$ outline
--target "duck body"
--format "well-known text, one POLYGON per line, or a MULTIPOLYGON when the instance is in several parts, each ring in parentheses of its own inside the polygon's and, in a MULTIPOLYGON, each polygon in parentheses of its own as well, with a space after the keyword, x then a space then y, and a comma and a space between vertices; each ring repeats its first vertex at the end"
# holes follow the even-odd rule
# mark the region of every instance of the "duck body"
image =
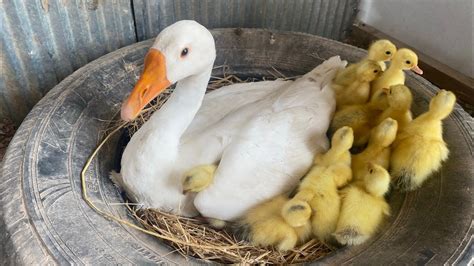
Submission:
POLYGON ((353 142, 353 132, 351 128, 347 127, 343 127, 337 131, 332 138, 330 150, 324 154, 316 155, 315 164, 307 175, 302 180, 294 197, 282 206, 282 215, 286 222, 293 226, 301 226, 306 224, 310 219, 313 235, 320 240, 327 242, 332 234, 335 230, 338 219, 340 207, 340 198, 338 192, 338 188, 344 186, 352 179, 351 164, 351 158, 349 150, 353 142))
POLYGON ((387 89, 385 89, 387 94, 387 99, 389 107, 385 110, 380 115, 377 119, 377 123, 380 123, 384 120, 389 117, 395 119, 398 123, 399 130, 404 127, 413 120, 411 110, 410 112, 412 101, 412 95, 409 88, 403 85, 399 84, 397 85, 393 85, 387 89))
MULTIPOLYGON (((219 141, 227 138, 229 143, 224 149, 212 184, 196 196, 194 204, 203 216, 224 220, 232 220, 243 215, 245 211, 259 203, 283 192, 294 186, 311 165, 314 154, 324 152, 328 147, 328 141, 325 135, 335 106, 334 96, 328 80, 318 80, 316 73, 310 73, 288 85, 279 89, 260 100, 228 115, 225 124, 218 123, 213 127, 209 127, 198 137, 193 137, 188 147, 189 153, 183 150, 184 157, 196 150, 196 141, 202 145, 202 151, 207 153, 210 143, 219 141), (229 134, 229 128, 236 129, 233 134, 229 134)), ((333 73, 338 69, 333 68, 333 73)))
POLYGON ((414 190, 422 185, 429 176, 440 168, 443 161, 448 158, 449 151, 445 142, 442 136, 442 119, 446 118, 452 111, 456 100, 455 95, 451 92, 442 90, 431 100, 429 110, 412 121, 399 133, 393 145, 393 150, 390 164, 392 176, 398 180, 399 187, 404 190, 414 190))
MULTIPOLYGON (((132 137, 123 154, 120 184, 134 200, 148 208, 156 208, 186 216, 193 216, 199 213, 206 217, 229 221, 238 218, 255 205, 281 193, 296 183, 311 165, 314 154, 325 151, 329 145, 325 134, 335 107, 334 95, 329 83, 338 69, 345 65, 339 58, 332 58, 302 77, 294 81, 269 81, 227 86, 204 96, 210 76, 215 56, 214 43, 211 35, 205 28, 195 22, 180 21, 165 29, 157 38, 150 53, 164 54, 166 61, 166 79, 162 83, 170 84, 177 82, 176 88, 168 100, 132 137), (182 195, 184 173, 198 165, 216 165, 211 184, 198 193, 182 195), (167 60, 176 54, 176 59, 167 60), (174 52, 174 47, 180 48, 174 52)), ((139 113, 130 99, 139 93, 134 90, 122 109, 122 117, 134 117, 128 113, 139 113)), ((153 76, 153 72, 147 77, 147 67, 153 63, 146 55, 143 80, 153 76)), ((139 80, 136 89, 148 92, 146 84, 142 86, 139 80)))
POLYGON ((238 222, 238 227, 237 234, 243 239, 245 239, 254 245, 261 246, 272 246, 277 247, 278 250, 283 251, 289 250, 293 248, 298 244, 302 244, 311 237, 311 223, 308 221, 300 226, 294 227, 288 224, 281 215, 281 206, 286 203, 289 199, 286 195, 281 195, 273 198, 254 207, 246 213, 244 217, 238 222))
POLYGON ((372 129, 367 147, 362 152, 352 156, 352 172, 355 180, 361 180, 366 172, 366 167, 368 163, 373 163, 379 165, 385 169, 389 169, 391 150, 390 146, 396 138, 398 127, 397 121, 391 118, 385 118, 379 125, 372 129))
POLYGON ((354 79, 349 85, 345 86, 339 85, 333 82, 333 88, 335 92, 336 96, 336 103, 337 109, 341 109, 341 107, 349 105, 364 104, 368 102, 370 94, 370 82, 380 75, 382 71, 379 65, 376 61, 370 60, 365 60, 355 66, 358 68, 355 70, 356 76, 354 79))
POLYGON ((342 200, 340 215, 334 235, 337 241, 344 245, 357 245, 363 243, 373 235, 383 220, 384 216, 389 215, 390 209, 384 198, 384 194, 389 190, 390 181, 390 177, 387 171, 381 166, 374 164, 369 164, 369 170, 365 171, 364 176, 361 180, 357 181, 345 188, 340 192, 342 200))
POLYGON ((374 125, 376 119, 382 112, 378 107, 374 99, 370 102, 365 104, 356 105, 352 105, 346 106, 336 112, 330 126, 330 133, 334 132, 341 127, 348 126, 352 128, 354 133, 354 146, 362 146, 366 144, 368 140, 370 135, 370 131, 374 125))

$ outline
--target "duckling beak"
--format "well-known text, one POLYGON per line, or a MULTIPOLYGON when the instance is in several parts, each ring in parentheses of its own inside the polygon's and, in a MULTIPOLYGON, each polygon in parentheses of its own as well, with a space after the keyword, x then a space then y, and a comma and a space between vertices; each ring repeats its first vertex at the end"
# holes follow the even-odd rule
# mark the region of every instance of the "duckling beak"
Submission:
POLYGON ((420 75, 424 74, 423 73, 423 70, 422 69, 417 66, 419 65, 414 65, 411 69, 412 71, 420 75))
POLYGON ((144 107, 162 92, 171 85, 166 76, 166 63, 165 56, 158 50, 151 48, 145 57, 144 66, 144 70, 140 78, 128 98, 123 104, 121 110, 121 118, 126 121, 130 121, 136 118, 144 107))
POLYGON ((185 195, 190 192, 190 189, 183 189, 182 192, 183 195, 185 195))

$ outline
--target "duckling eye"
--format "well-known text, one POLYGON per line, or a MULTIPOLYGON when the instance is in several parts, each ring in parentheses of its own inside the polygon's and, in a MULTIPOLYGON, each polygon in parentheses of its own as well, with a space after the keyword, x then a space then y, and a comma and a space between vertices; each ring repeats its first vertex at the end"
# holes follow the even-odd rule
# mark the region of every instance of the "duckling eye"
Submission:
POLYGON ((411 61, 409 60, 408 59, 405 63, 409 65, 410 63, 411 65, 411 61))
POLYGON ((385 54, 390 55, 392 53, 390 51, 386 51, 385 54))
POLYGON ((379 71, 377 70, 372 71, 375 73, 376 73, 379 71))
POLYGON ((181 52, 181 57, 185 57, 188 53, 188 48, 184 48, 181 52))
POLYGON ((373 174, 374 170, 372 169, 370 169, 369 172, 371 174, 373 174))

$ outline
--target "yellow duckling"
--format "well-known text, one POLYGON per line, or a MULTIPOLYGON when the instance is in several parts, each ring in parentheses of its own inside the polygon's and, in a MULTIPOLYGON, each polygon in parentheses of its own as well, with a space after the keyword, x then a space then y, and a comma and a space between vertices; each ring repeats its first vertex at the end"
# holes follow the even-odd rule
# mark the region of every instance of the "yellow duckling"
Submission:
POLYGON ((397 120, 399 129, 405 127, 408 123, 412 121, 412 114, 410 110, 413 99, 412 95, 409 88, 401 84, 393 85, 389 88, 384 90, 387 95, 387 99, 389 107, 381 113, 377 119, 377 124, 381 123, 384 120, 389 117, 397 120))
POLYGON ((351 162, 350 150, 353 140, 353 131, 348 127, 343 127, 337 131, 332 138, 332 148, 326 153, 316 158, 316 164, 301 182, 296 194, 293 198, 282 206, 281 213, 285 221, 292 226, 305 226, 311 217, 311 222, 313 235, 322 241, 328 241, 331 234, 335 229, 339 214, 340 202, 340 198, 338 194, 338 188, 344 186, 352 179, 352 175, 350 166, 351 162))
POLYGON ((390 146, 396 138, 398 126, 397 121, 391 118, 386 118, 376 127, 372 129, 367 147, 362 152, 352 156, 352 171, 354 180, 361 180, 364 176, 366 172, 366 167, 368 162, 374 163, 388 169, 390 161, 390 146))
MULTIPOLYGON (((315 197, 313 187, 307 191, 306 186, 312 179, 317 178, 312 175, 317 173, 324 181, 320 181, 319 184, 329 183, 320 187, 318 191, 324 191, 324 187, 327 187, 325 194, 333 198, 336 203, 336 208, 327 208, 334 212, 339 209, 339 197, 337 193, 337 186, 345 185, 351 178, 350 164, 351 158, 349 151, 353 141, 352 129, 345 127, 337 131, 332 138, 332 147, 325 154, 316 156, 315 163, 322 166, 316 167, 304 178, 296 196, 291 200, 285 195, 281 195, 256 206, 246 213, 244 217, 237 222, 236 230, 240 237, 247 240, 255 245, 264 246, 275 246, 278 250, 283 251, 289 250, 293 248, 297 245, 303 243, 311 237, 312 230, 311 223, 309 219, 311 215, 311 208, 307 202, 315 197), (326 167, 331 165, 335 165, 331 168, 326 167), (328 173, 322 173, 326 169, 328 173)), ((331 230, 335 229, 335 223, 331 230)), ((329 205, 332 205, 329 199, 329 205)))
POLYGON ((456 101, 456 97, 452 92, 444 90, 440 90, 436 96, 431 99, 428 111, 416 118, 404 128, 399 133, 393 145, 391 160, 391 172, 393 177, 397 179, 400 187, 405 190, 413 190, 419 187, 428 177, 432 172, 437 171, 440 167, 442 162, 448 158, 449 151, 442 135, 442 120, 446 118, 452 111, 456 101))
POLYGON ((405 84, 405 74, 403 70, 411 70, 422 76, 423 72, 418 66, 418 59, 417 55, 413 51, 409 49, 404 48, 398 50, 395 54, 393 58, 389 68, 378 78, 374 81, 372 83, 371 97, 379 91, 384 88, 388 88, 393 85, 401 84, 405 84))
POLYGON ((340 109, 342 106, 358 104, 364 104, 368 102, 370 94, 370 82, 379 77, 382 72, 381 68, 377 61, 369 60, 365 60, 356 65, 356 77, 354 81, 347 86, 343 86, 335 84, 332 85, 336 96, 336 108, 340 109))
POLYGON ((183 188, 183 194, 190 192, 199 192, 203 190, 207 187, 212 183, 215 171, 218 167, 215 165, 199 165, 186 172, 184 175, 185 176, 182 184, 183 188))
MULTIPOLYGON (((184 179, 182 183, 182 190, 183 194, 192 193, 197 193, 203 190, 209 186, 213 182, 214 176, 215 170, 216 172, 217 166, 215 165, 199 165, 184 173, 184 179)), ((227 225, 226 221, 221 220, 212 218, 206 218, 207 222, 213 227, 218 229, 222 229, 227 225)))
POLYGON ((332 83, 342 86, 347 86, 356 80, 357 71, 356 70, 358 64, 363 62, 366 60, 372 60, 377 62, 380 66, 383 72, 386 68, 385 61, 390 61, 397 50, 395 45, 391 42, 387 40, 378 40, 373 43, 369 48, 367 57, 355 64, 351 64, 343 70, 339 71, 332 83))
POLYGON ((339 218, 334 236, 338 242, 344 245, 357 245, 363 243, 373 235, 383 220, 384 215, 390 215, 390 210, 389 206, 383 197, 389 189, 390 181, 390 177, 386 169, 379 165, 370 163, 365 167, 365 171, 362 179, 355 182, 341 191, 342 204, 339 218))
POLYGON ((247 212, 247 214, 238 222, 236 235, 239 235, 239 238, 245 239, 254 245, 259 246, 274 246, 281 251, 285 251, 293 249, 296 245, 305 243, 311 236, 311 225, 309 221, 297 227, 289 226, 281 215, 281 208, 288 200, 287 196, 282 195, 258 205, 247 212))
POLYGON ((386 103, 387 94, 383 91, 376 97, 372 97, 368 103, 364 104, 346 106, 336 112, 330 125, 329 130, 329 134, 344 126, 348 126, 352 128, 354 133, 354 146, 362 146, 366 144, 369 138, 371 129, 376 125, 377 119, 381 113, 382 115, 383 107, 386 103))

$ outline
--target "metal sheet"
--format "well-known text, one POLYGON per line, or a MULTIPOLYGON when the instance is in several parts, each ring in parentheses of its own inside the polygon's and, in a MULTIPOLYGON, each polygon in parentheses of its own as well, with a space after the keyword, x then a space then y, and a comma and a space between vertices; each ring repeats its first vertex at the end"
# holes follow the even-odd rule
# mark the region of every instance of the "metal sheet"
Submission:
POLYGON ((359 0, 33 0, 0 0, 0 25, 1 29, 0 48, 1 75, 0 80, 0 118, 12 118, 18 125, 32 107, 54 86, 75 70, 100 56, 132 43, 155 37, 162 29, 176 21, 184 19, 193 19, 210 28, 240 27, 255 28, 264 28, 311 33, 338 40, 344 38, 356 15, 359 0))
POLYGON ((10 118, 19 123, 39 99, 59 82, 81 66, 105 54, 137 41, 136 40, 131 1, 114 0, 1 0, 0 5, 1 44, 0 111, 0 118, 10 118))
POLYGON ((133 0, 137 30, 137 36, 140 41, 154 37, 165 27, 176 21, 184 19, 192 19, 197 21, 209 28, 242 27, 251 28, 266 28, 279 30, 305 32, 339 40, 344 38, 356 15, 359 0, 159 0, 133 0))

